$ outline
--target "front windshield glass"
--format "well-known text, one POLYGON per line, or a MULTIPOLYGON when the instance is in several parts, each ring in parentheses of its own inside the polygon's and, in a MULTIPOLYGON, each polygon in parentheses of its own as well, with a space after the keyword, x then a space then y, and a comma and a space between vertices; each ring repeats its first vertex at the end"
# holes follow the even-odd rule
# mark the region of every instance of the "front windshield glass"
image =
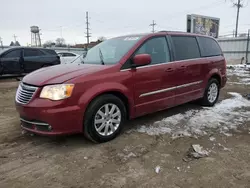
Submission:
POLYGON ((141 36, 134 36, 132 37, 122 37, 110 39, 103 42, 97 45, 89 50, 88 51, 84 59, 83 58, 84 64, 101 64, 108 65, 118 63, 125 54, 141 39, 141 36))

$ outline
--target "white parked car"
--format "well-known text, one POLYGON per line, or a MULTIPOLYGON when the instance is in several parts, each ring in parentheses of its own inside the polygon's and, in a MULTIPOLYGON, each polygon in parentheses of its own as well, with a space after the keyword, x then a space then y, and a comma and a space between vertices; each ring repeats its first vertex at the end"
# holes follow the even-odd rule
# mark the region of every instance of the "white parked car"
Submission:
POLYGON ((58 52, 56 53, 60 56, 61 64, 68 64, 73 62, 74 63, 81 63, 83 59, 83 55, 80 55, 73 52, 58 52))

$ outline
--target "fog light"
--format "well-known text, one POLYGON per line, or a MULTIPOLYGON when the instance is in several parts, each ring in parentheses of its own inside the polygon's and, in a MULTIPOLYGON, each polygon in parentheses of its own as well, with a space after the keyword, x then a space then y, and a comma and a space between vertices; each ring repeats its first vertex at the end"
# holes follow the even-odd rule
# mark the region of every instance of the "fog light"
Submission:
POLYGON ((52 130, 52 126, 50 124, 48 127, 49 132, 50 131, 52 130))

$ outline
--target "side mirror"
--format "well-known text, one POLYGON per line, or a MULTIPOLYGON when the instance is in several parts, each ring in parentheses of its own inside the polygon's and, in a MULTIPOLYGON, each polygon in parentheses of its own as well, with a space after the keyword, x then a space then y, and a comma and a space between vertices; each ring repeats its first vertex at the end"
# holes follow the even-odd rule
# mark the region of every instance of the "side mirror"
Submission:
POLYGON ((139 54, 133 57, 133 63, 137 66, 147 65, 151 63, 151 56, 148 54, 139 54))

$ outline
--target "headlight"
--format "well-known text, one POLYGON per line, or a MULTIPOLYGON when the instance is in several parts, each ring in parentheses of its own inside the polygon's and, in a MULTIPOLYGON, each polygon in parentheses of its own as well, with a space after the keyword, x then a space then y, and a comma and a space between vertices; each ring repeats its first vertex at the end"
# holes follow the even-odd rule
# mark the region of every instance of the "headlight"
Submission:
POLYGON ((42 92, 41 90, 40 98, 44 98, 52 100, 61 100, 70 97, 72 93, 74 86, 73 84, 59 84, 57 85, 51 85, 43 87, 42 92))

